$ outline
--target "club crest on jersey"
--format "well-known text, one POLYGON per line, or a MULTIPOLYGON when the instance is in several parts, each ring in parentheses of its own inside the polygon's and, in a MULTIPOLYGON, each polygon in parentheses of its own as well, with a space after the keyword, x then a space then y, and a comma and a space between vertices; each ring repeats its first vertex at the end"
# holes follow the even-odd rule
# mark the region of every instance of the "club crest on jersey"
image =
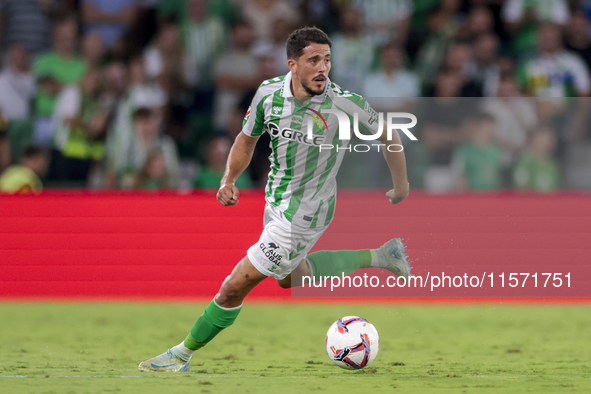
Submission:
POLYGON ((273 114, 275 115, 279 115, 282 111, 282 107, 278 106, 274 106, 272 109, 273 114))
POLYGON ((303 124, 303 117, 298 115, 293 115, 292 118, 292 123, 303 124))
POLYGON ((289 128, 284 128, 280 130, 278 126, 272 122, 268 122, 267 127, 268 131, 272 138, 273 137, 284 138, 301 143, 312 146, 320 147, 324 143, 325 139, 325 135, 314 135, 310 138, 305 132, 296 130, 289 128))

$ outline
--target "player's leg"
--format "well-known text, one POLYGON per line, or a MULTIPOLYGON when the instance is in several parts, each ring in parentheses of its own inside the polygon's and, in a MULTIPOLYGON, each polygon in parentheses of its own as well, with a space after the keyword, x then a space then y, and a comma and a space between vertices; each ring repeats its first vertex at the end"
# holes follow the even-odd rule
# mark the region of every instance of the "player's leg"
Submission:
POLYGON ((197 321, 183 343, 177 346, 177 349, 189 356, 195 351, 204 346, 214 338, 219 332, 233 324, 239 313, 244 299, 252 289, 267 277, 259 272, 252 264, 246 256, 236 266, 228 277, 223 282, 218 293, 206 308, 204 312, 197 321))
POLYGON ((371 250, 344 250, 342 251, 319 251, 306 256, 299 264, 286 278, 277 281, 282 288, 289 288, 301 286, 304 280, 310 280, 305 278, 312 278, 313 281, 319 280, 325 276, 338 276, 350 274, 358 269, 371 267, 371 250))
POLYGON ((381 247, 377 249, 331 251, 321 251, 309 254, 284 280, 278 280, 278 284, 284 288, 288 288, 300 286, 303 282, 304 278, 313 278, 313 281, 321 280, 322 278, 336 276, 347 275, 354 272, 359 269, 373 267, 387 269, 395 274, 406 278, 410 277, 411 268, 407 261, 407 257, 405 253, 405 246, 400 239, 396 238, 387 242, 381 247))
POLYGON ((223 282, 218 293, 207 307, 204 312, 198 319, 184 341, 155 358, 144 361, 138 367, 140 371, 152 371, 171 372, 186 371, 189 367, 189 362, 194 352, 207 344, 220 332, 234 323, 241 309, 244 299, 252 289, 267 277, 259 272, 246 256, 236 266, 232 272, 223 282))
POLYGON ((312 271, 309 263, 307 259, 303 259, 299 264, 288 276, 283 279, 277 281, 280 287, 287 289, 288 288, 296 287, 301 286, 304 277, 312 277, 312 271))

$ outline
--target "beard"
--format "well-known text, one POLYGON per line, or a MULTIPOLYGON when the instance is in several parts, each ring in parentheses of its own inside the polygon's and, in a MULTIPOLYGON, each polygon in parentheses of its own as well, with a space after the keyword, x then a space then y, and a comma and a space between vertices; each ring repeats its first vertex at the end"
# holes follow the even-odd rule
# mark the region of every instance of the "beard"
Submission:
POLYGON ((313 96, 322 94, 324 91, 326 86, 326 82, 325 80, 325 85, 324 87, 320 87, 316 89, 310 86, 308 82, 304 82, 304 81, 300 79, 302 87, 309 95, 313 96))

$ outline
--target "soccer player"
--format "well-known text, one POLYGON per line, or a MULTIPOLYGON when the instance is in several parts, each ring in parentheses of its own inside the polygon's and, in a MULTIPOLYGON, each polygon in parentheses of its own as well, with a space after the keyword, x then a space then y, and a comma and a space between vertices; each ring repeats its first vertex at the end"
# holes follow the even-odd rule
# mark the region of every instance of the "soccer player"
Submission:
MULTIPOLYGON (((409 278, 411 268, 406 260, 405 247, 400 239, 392 239, 378 249, 309 252, 331 222, 335 207, 336 175, 349 140, 339 140, 339 123, 337 114, 323 115, 323 111, 339 109, 354 119, 354 113, 359 121, 359 130, 377 135, 379 124, 377 116, 361 96, 343 90, 327 78, 331 67, 331 40, 321 29, 306 27, 293 32, 287 40, 288 74, 265 81, 260 86, 245 117, 242 132, 237 136, 230 153, 217 198, 222 205, 231 206, 238 203, 239 191, 235 183, 239 176, 248 166, 258 139, 265 130, 271 135, 272 152, 269 179, 266 189, 266 205, 264 215, 264 229, 259 241, 255 243, 222 284, 219 292, 201 315, 184 341, 160 355, 139 364, 139 371, 187 371, 193 353, 211 341, 219 332, 233 324, 248 293, 270 275, 284 288, 301 285, 303 276, 317 277, 346 275, 362 268, 377 267, 387 269, 397 275, 409 278), (307 137, 307 124, 313 124, 313 138, 307 137), (342 149, 325 149, 327 145, 338 146, 342 149)), ((403 201, 409 193, 404 153, 383 150, 395 187, 386 194, 393 205, 403 201)), ((383 132, 380 142, 400 144, 400 138, 395 130, 389 142, 383 132)))

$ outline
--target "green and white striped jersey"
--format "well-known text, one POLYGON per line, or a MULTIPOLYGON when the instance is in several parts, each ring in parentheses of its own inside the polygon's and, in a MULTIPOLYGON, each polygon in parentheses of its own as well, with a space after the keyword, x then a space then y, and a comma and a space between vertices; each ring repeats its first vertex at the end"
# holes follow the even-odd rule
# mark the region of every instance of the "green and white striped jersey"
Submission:
POLYGON ((249 136, 256 137, 267 131, 271 137, 271 169, 266 187, 266 203, 280 212, 288 225, 305 229, 312 228, 322 228, 329 225, 334 215, 337 189, 336 175, 349 144, 349 140, 339 140, 337 115, 324 113, 323 110, 338 110, 347 114, 351 123, 354 118, 354 112, 358 114, 359 131, 364 134, 376 134, 378 130, 378 118, 376 112, 368 105, 363 97, 342 89, 327 78, 325 93, 312 97, 302 104, 291 93, 291 72, 286 75, 264 81, 257 91, 244 120, 242 132, 249 136), (313 139, 308 139, 308 123, 313 126, 313 139))

